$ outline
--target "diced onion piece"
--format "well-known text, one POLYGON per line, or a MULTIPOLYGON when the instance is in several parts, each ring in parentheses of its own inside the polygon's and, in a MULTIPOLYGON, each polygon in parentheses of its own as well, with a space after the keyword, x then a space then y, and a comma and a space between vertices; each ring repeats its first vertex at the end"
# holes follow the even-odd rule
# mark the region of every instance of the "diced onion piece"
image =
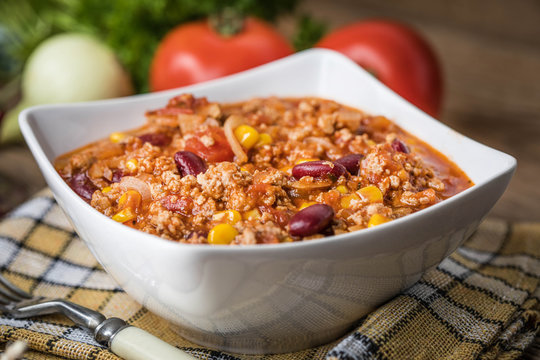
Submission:
POLYGON ((330 180, 320 180, 316 181, 307 183, 306 182, 298 181, 293 182, 290 186, 298 190, 314 190, 328 188, 332 186, 333 182, 330 180))
POLYGON ((135 190, 141 195, 143 203, 152 199, 152 195, 150 190, 149 185, 142 180, 132 176, 126 176, 119 182, 120 187, 127 191, 131 189, 135 190))
POLYGON ((225 135, 233 152, 237 158, 240 163, 247 162, 248 158, 242 147, 239 142, 234 133, 234 129, 243 124, 244 122, 243 118, 237 115, 232 115, 227 118, 224 124, 224 129, 225 135))
POLYGON ((106 167, 103 171, 103 177, 108 180, 111 181, 113 176, 113 174, 112 170, 108 167, 106 167))
POLYGON ((119 198, 118 203, 119 207, 123 209, 128 207, 132 209, 136 209, 140 206, 142 201, 142 197, 138 191, 131 189, 129 190, 128 190, 119 198))

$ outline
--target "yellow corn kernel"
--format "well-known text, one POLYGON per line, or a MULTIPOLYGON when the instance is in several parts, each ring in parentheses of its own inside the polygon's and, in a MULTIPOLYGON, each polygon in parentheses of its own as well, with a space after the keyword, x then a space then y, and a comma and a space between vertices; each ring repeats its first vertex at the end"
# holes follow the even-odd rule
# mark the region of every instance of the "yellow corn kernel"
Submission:
POLYGON ((349 191, 347 187, 343 185, 340 185, 336 187, 336 190, 340 192, 341 194, 345 194, 349 192, 349 191))
POLYGON ((314 158, 306 158, 304 159, 300 159, 295 162, 295 166, 296 165, 306 162, 317 161, 320 159, 314 158))
POLYGON ((289 236, 285 237, 282 241, 283 242, 293 242, 293 239, 290 237, 289 236))
POLYGON ((368 138, 367 143, 368 145, 372 147, 375 146, 376 146, 376 144, 373 140, 369 139, 368 138))
POLYGON ((111 191, 112 189, 112 187, 111 186, 108 186, 104 187, 102 190, 101 189, 102 193, 107 193, 111 191))
POLYGON ((131 159, 126 162, 126 168, 131 172, 135 172, 138 168, 138 160, 136 159, 131 159))
POLYGON ((219 224, 212 228, 209 233, 207 239, 209 244, 218 245, 227 245, 231 243, 238 234, 238 232, 232 225, 223 223, 225 224, 219 224))
POLYGON ((372 215, 368 223, 368 228, 371 227, 379 225, 390 221, 390 219, 382 215, 378 214, 373 214, 375 215, 372 215))
POLYGON ((213 221, 217 221, 227 223, 233 225, 242 220, 242 217, 240 213, 236 210, 227 210, 223 211, 220 211, 215 213, 212 218, 213 221))
POLYGON ((358 190, 357 193, 361 196, 363 200, 373 203, 376 202, 381 202, 383 201, 383 197, 382 193, 377 187, 373 185, 370 185, 365 187, 358 190))
POLYGON ((128 221, 134 220, 137 216, 130 207, 128 207, 123 209, 114 215, 112 218, 114 220, 121 223, 124 223, 128 221))
POLYGON ((114 132, 110 134, 109 139, 111 142, 116 143, 117 143, 123 140, 126 136, 127 135, 121 132, 114 132))
POLYGON ((257 143, 256 142, 256 146, 262 146, 271 144, 273 140, 270 134, 266 133, 262 133, 259 135, 259 139, 257 143))
POLYGON ((246 220, 257 220, 261 218, 261 214, 259 210, 255 208, 253 209, 248 211, 243 214, 243 219, 246 220))
POLYGON ((139 207, 142 201, 142 197, 140 193, 138 191, 134 190, 128 190, 119 198, 118 203, 119 207, 122 208, 129 208, 127 207, 134 209, 139 207))
POLYGON ((252 148, 257 142, 260 136, 257 130, 252 127, 248 125, 240 125, 233 131, 236 137, 242 146, 248 149, 252 148))
POLYGON ((305 202, 300 205, 299 210, 302 210, 310 206, 317 204, 317 202, 309 201, 307 202, 305 202))
POLYGON ((347 195, 342 197, 340 202, 342 208, 347 209, 351 207, 351 204, 353 200, 360 200, 360 197, 356 194, 352 193, 354 194, 347 195))

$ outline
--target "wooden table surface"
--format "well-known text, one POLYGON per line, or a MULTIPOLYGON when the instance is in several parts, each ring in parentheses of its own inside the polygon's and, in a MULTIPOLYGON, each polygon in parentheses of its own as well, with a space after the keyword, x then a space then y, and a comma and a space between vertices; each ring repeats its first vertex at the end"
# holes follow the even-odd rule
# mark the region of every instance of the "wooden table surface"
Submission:
MULTIPOLYGON (((384 1, 370 0, 306 0, 301 4, 299 12, 307 12, 328 23, 330 29, 362 19, 372 17, 388 17, 400 20, 412 25, 426 37, 436 50, 443 67, 445 83, 445 100, 441 120, 458 131, 485 144, 513 155, 518 159, 518 169, 507 191, 491 212, 492 216, 510 220, 540 220, 540 110, 540 3, 536 0, 455 0, 451 1, 415 0, 410 1, 388 0, 384 1)), ((13 204, 23 201, 25 192, 2 193, 2 183, 11 182, 30 193, 45 185, 31 156, 25 147, 4 147, 0 152, 0 214, 13 204)), ((286 34, 292 33, 293 23, 291 17, 280 20, 279 28, 286 34)), ((525 355, 525 359, 540 359, 540 343, 537 338, 536 344, 525 355)))

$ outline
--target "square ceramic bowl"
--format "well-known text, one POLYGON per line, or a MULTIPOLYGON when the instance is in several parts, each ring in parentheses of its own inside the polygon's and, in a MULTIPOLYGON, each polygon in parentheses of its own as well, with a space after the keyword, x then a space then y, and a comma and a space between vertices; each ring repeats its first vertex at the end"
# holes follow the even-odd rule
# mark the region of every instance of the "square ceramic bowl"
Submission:
POLYGON ((57 200, 71 220, 76 230, 100 262, 126 292, 152 311, 171 321, 175 330, 194 342, 222 350, 243 353, 279 353, 310 347, 333 340, 344 333, 362 316, 416 282, 427 269, 436 265, 474 232, 478 225, 505 190, 516 166, 515 158, 464 137, 412 106, 344 56, 328 50, 316 49, 303 52, 236 75, 171 91, 89 103, 43 106, 26 109, 19 118, 23 134, 57 200), (384 115, 446 155, 467 173, 476 185, 459 194, 429 208, 377 227, 312 241, 273 245, 227 246, 191 245, 172 242, 121 225, 93 209, 70 189, 53 168, 53 162, 57 156, 118 131, 134 128, 144 124, 144 111, 164 106, 168 99, 183 92, 190 92, 214 101, 229 102, 274 95, 285 97, 316 96, 335 100, 371 113, 384 115))

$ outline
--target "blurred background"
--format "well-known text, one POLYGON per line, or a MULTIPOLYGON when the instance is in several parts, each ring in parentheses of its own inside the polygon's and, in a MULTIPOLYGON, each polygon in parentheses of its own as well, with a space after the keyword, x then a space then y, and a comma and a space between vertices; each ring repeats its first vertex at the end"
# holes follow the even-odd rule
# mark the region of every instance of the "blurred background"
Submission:
MULTIPOLYGON (((518 168, 508 190, 492 211, 491 216, 510 220, 540 221, 540 2, 536 0, 409 0, 332 0, 227 0, 0 0, 0 217, 46 185, 18 130, 17 115, 26 106, 44 103, 92 100, 141 93, 184 85, 248 68, 314 46, 331 47, 348 55, 397 92, 454 129, 480 142, 513 155, 518 159, 518 168), (194 59, 195 64, 188 65, 174 66, 175 59, 194 59), (267 28, 255 27, 248 17, 265 20, 267 28)), ((527 352, 526 359, 540 359, 539 341, 527 352)))
MULTIPOLYGON (((120 0, 108 2, 97 0, 1 0, 0 5, 0 171, 0 216, 46 185, 31 156, 20 137, 15 119, 21 108, 39 103, 90 100, 145 92, 183 85, 206 79, 205 67, 211 67, 207 54, 199 54, 194 43, 205 41, 195 30, 185 27, 193 20, 212 24, 208 31, 222 37, 225 48, 246 32, 254 31, 261 41, 269 41, 267 58, 257 59, 261 63, 283 55, 315 46, 335 47, 345 53, 360 43, 368 55, 358 61, 391 87, 456 130, 478 141, 513 155, 518 159, 518 170, 507 192, 492 211, 491 216, 513 220, 540 220, 540 25, 540 3, 536 0, 457 0, 451 1, 436 0, 388 1, 364 0, 278 0, 274 1, 240 0, 233 1, 189 0, 120 0), (187 53, 200 60, 200 66, 192 70, 192 78, 168 73, 182 70, 167 67, 171 58, 187 53), (397 80, 386 74, 385 67, 405 68, 411 78, 397 80), (266 31, 251 29, 245 19, 252 15, 269 23, 266 31), (377 36, 377 23, 389 21, 392 26, 377 36), (423 88, 428 97, 414 99, 415 88, 423 88), (385 41, 396 41, 390 53, 381 46, 385 41), (178 83, 162 83, 164 78, 177 79, 178 83), (371 18, 387 19, 383 21, 366 24, 371 18), (73 34, 69 39, 57 35, 66 33, 73 34), (159 63, 158 70, 152 70, 152 63, 159 63), (342 29, 351 23, 357 27, 342 29), (397 23, 404 27, 392 28, 397 23)), ((241 49, 249 59, 249 51, 262 51, 253 44, 252 49, 241 49)), ((239 70, 231 65, 224 73, 239 70)), ((211 56, 216 61, 225 57, 211 56)), ((255 66, 247 60, 245 66, 255 66)))

